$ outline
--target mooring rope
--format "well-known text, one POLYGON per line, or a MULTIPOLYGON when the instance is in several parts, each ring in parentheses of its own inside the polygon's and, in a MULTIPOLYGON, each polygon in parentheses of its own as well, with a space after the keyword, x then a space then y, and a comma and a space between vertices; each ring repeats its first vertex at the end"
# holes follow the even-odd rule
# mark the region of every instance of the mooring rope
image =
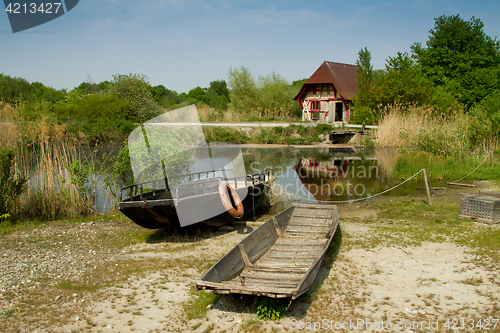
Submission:
MULTIPOLYGON (((451 182, 451 183, 455 183, 463 180, 472 174, 481 167, 482 164, 484 164, 488 158, 492 153, 492 151, 490 151, 485 157, 483 161, 473 170, 470 173, 463 177, 457 180, 451 182)), ((435 190, 431 189, 434 194, 440 196, 444 195, 446 191, 446 189, 441 193, 439 193, 435 190)), ((430 185, 430 180, 429 183, 430 185)))
MULTIPOLYGON (((285 193, 290 196, 295 198, 295 200, 299 199, 300 200, 306 200, 315 202, 320 203, 327 203, 331 204, 344 203, 351 203, 366 200, 377 197, 384 194, 389 192, 404 184, 415 177, 425 169, 422 169, 416 173, 412 176, 404 181, 386 190, 379 193, 362 198, 354 199, 339 201, 324 201, 313 199, 301 197, 295 194, 285 193)), ((487 159, 491 154, 491 150, 483 160, 475 169, 465 176, 453 182, 461 181, 466 178, 475 172, 487 159)), ((439 194, 433 190, 434 194, 440 196, 445 193, 439 194)), ((272 189, 270 185, 264 183, 264 185, 272 189)), ((429 186, 430 188, 430 181, 429 186)))
MULTIPOLYGON (((313 201, 319 203, 327 203, 331 204, 342 203, 351 203, 359 201, 367 200, 381 195, 393 190, 398 187, 404 184, 415 177, 422 172, 423 172, 424 169, 422 169, 416 173, 412 176, 401 183, 398 184, 389 189, 373 195, 367 197, 361 198, 342 201, 324 201, 313 199, 305 198, 289 193, 285 193, 288 195, 296 198, 296 199, 313 201)), ((264 185, 272 189, 272 187, 266 184, 264 185)))
POLYGON ((484 165, 484 163, 491 154, 492 152, 491 150, 486 156, 484 160, 471 172, 465 176, 460 179, 453 181, 456 182, 460 181, 466 178, 476 171, 483 163, 484 165))

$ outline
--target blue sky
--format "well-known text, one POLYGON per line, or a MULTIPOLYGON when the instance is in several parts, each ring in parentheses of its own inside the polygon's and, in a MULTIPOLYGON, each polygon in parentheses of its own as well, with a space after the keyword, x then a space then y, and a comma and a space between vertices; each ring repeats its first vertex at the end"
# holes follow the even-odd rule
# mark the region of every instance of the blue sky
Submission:
POLYGON ((442 15, 459 15, 467 21, 473 16, 483 21, 485 33, 493 38, 500 35, 500 0, 457 1, 403 0, 376 1, 362 0, 338 1, 299 1, 291 0, 269 1, 251 0, 217 1, 181 0, 81 0, 75 8, 61 17, 37 27, 13 34, 11 30, 6 12, 0 13, 0 73, 33 81, 38 81, 58 89, 64 88, 71 89, 86 81, 99 82, 112 79, 113 74, 144 74, 149 77, 152 85, 162 84, 168 88, 183 93, 197 86, 207 87, 212 80, 227 79, 228 68, 246 66, 256 78, 274 71, 290 81, 309 77, 325 60, 355 64, 360 49, 366 47, 371 52, 374 69, 384 68, 386 59, 399 51, 410 52, 410 46, 416 42, 425 43, 434 24, 434 19, 442 15))

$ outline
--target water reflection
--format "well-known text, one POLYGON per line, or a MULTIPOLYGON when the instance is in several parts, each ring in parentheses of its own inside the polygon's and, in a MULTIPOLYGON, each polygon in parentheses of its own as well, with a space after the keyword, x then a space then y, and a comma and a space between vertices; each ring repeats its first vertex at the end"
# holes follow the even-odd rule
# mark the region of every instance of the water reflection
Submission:
MULTIPOLYGON (((274 169, 276 180, 272 191, 286 201, 297 201, 307 203, 322 201, 346 201, 368 197, 381 192, 393 186, 392 175, 398 155, 394 149, 367 149, 326 147, 322 148, 270 147, 246 146, 241 147, 246 174, 253 174, 262 172, 270 168, 274 169)), ((118 148, 102 148, 98 150, 80 150, 79 159, 82 163, 92 161, 94 173, 88 175, 87 184, 87 190, 94 196, 95 210, 101 213, 114 211, 117 203, 117 194, 122 186, 130 184, 118 179, 112 184, 107 184, 106 179, 112 178, 111 170, 113 161, 118 152, 118 148)), ((410 190, 414 190, 414 186, 409 185, 406 189, 402 188, 388 194, 397 195, 408 194, 410 190)), ((30 182, 35 184, 39 174, 34 167, 31 173, 30 182)), ((66 171, 58 174, 68 183, 70 177, 66 171)), ((55 183, 59 181, 55 176, 55 183)))
MULTIPOLYGON (((380 159, 387 152, 373 149, 369 150, 363 149, 349 148, 269 148, 261 149, 253 147, 242 150, 245 158, 245 165, 254 171, 261 171, 267 168, 274 168, 277 179, 273 193, 301 202, 334 201, 345 201, 369 197, 386 189, 391 185, 391 176, 394 166, 393 162, 379 163, 380 159)), ((396 158, 392 159, 395 164, 396 158)))

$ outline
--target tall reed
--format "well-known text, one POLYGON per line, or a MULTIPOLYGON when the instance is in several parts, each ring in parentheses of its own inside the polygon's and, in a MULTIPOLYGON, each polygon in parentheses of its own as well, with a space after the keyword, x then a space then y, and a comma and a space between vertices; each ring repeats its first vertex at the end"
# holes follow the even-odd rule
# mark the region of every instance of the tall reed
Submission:
POLYGON ((377 144, 382 147, 406 147, 441 155, 459 157, 469 149, 469 137, 468 132, 470 120, 468 114, 462 111, 447 117, 443 117, 436 114, 434 109, 428 107, 415 105, 408 108, 404 108, 400 105, 391 105, 386 108, 379 124, 377 136, 377 144))
POLYGON ((19 173, 29 180, 27 189, 21 197, 21 204, 20 211, 22 215, 31 218, 53 219, 64 218, 72 218, 92 213, 92 206, 88 198, 71 183, 68 168, 70 162, 79 158, 77 147, 66 129, 64 125, 51 125, 43 118, 40 122, 26 125, 22 139, 19 143, 19 173))

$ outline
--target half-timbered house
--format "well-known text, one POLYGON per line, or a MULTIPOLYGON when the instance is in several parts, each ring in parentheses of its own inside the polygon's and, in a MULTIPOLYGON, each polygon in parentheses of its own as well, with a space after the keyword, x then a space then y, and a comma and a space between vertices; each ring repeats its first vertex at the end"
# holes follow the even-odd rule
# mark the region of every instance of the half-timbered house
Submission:
POLYGON ((307 121, 315 121, 329 123, 348 123, 349 117, 349 109, 352 104, 352 100, 357 92, 357 86, 356 65, 345 64, 325 61, 304 84, 300 91, 294 99, 300 103, 302 108, 302 120, 307 121))

